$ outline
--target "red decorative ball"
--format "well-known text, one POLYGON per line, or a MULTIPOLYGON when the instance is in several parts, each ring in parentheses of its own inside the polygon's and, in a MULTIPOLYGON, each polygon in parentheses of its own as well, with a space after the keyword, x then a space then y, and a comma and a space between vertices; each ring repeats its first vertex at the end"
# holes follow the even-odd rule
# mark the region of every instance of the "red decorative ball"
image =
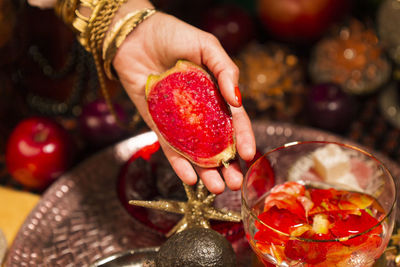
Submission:
POLYGON ((227 52, 231 54, 234 54, 240 51, 255 35, 254 23, 251 16, 243 9, 234 5, 223 4, 211 8, 204 15, 201 27, 204 30, 211 33, 217 37, 227 52))
POLYGON ((75 153, 75 144, 67 131, 60 125, 51 119, 40 117, 33 117, 21 121, 11 133, 7 142, 6 153, 6 165, 9 172, 13 178, 25 186, 34 189, 43 189, 46 187, 68 169, 72 165, 75 153))
POLYGON ((332 24, 340 19, 348 10, 350 1, 346 0, 265 0, 258 0, 258 13, 261 21, 264 25, 267 31, 279 39, 286 41, 299 42, 308 42, 313 41, 320 37, 332 24))

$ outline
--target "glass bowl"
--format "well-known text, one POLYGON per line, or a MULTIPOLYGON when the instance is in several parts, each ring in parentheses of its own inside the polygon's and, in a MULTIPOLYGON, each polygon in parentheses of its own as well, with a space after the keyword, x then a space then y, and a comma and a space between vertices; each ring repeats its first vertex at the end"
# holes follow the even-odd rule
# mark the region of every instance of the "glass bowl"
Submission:
POLYGON ((251 247, 261 261, 267 266, 372 266, 385 250, 393 230, 395 218, 396 188, 393 178, 387 168, 375 157, 362 149, 349 145, 331 142, 316 141, 289 143, 268 152, 253 163, 247 171, 242 188, 242 217, 246 236, 251 247))

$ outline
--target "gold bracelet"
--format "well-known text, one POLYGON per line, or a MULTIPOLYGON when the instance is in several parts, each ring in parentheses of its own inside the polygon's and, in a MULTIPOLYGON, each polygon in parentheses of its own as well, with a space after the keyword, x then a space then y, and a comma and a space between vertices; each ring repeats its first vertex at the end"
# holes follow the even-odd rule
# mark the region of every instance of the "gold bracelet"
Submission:
POLYGON ((112 61, 118 49, 126 38, 139 24, 152 15, 157 11, 149 8, 146 8, 141 10, 129 13, 124 17, 115 23, 114 27, 110 30, 104 41, 102 53, 102 58, 104 62, 104 69, 106 74, 109 79, 117 79, 115 73, 112 68, 112 61))
MULTIPOLYGON (((112 104, 111 98, 107 89, 101 54, 104 39, 113 18, 119 7, 127 0, 58 0, 55 10, 56 14, 60 16, 67 25, 71 26, 77 33, 77 39, 86 50, 92 54, 95 64, 101 91, 104 98, 111 113, 120 127, 127 128, 119 119, 112 104), (80 7, 88 7, 91 11, 91 15, 88 17, 83 16, 78 9, 80 7)), ((138 113, 137 115, 128 127, 128 128, 133 129, 138 121, 138 113)), ((144 19, 142 18, 136 25, 144 19)))
POLYGON ((97 49, 101 49, 102 42, 110 24, 116 12, 122 4, 126 2, 126 0, 119 0, 115 1, 111 0, 81 0, 81 5, 89 8, 93 11, 89 18, 85 17, 77 10, 75 12, 76 16, 72 24, 73 28, 78 32, 78 39, 80 43, 84 46, 86 50, 91 52, 90 49, 90 42, 95 40, 97 49))
POLYGON ((56 3, 54 10, 57 16, 61 18, 65 23, 66 25, 71 26, 72 26, 73 21, 75 18, 75 11, 78 7, 79 4, 79 0, 58 0, 56 3))

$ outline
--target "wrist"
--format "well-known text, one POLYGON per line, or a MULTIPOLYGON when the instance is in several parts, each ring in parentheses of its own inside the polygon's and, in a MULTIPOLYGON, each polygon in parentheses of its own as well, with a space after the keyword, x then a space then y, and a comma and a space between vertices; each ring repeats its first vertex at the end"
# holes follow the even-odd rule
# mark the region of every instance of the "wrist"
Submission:
POLYGON ((150 1, 146 0, 129 0, 123 4, 116 13, 114 17, 113 18, 108 31, 105 38, 105 40, 109 34, 110 36, 110 32, 117 22, 124 18, 130 13, 140 10, 147 9, 154 9, 153 5, 150 1))
POLYGON ((113 64, 114 59, 120 47, 130 35, 137 31, 137 28, 141 28, 142 23, 156 12, 152 4, 148 1, 128 0, 118 11, 114 17, 108 31, 105 36, 102 46, 102 56, 104 63, 104 69, 106 74, 109 79, 118 79, 113 64))

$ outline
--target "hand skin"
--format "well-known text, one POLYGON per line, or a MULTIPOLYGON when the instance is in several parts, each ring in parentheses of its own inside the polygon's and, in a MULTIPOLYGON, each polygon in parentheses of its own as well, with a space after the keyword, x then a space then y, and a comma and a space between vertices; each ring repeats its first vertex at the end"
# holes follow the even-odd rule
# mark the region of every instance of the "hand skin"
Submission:
MULTIPOLYGON (((223 49, 217 39, 212 35, 183 22, 172 16, 158 12, 138 26, 127 38, 118 50, 113 62, 114 67, 123 86, 147 125, 157 133, 156 127, 150 118, 145 99, 145 86, 148 75, 161 73, 174 66, 178 59, 185 59, 207 67, 217 79, 222 95, 231 107, 234 128, 236 137, 238 153, 243 160, 252 160, 255 153, 255 140, 250 121, 243 107, 236 98, 234 89, 238 82, 239 70, 223 49)), ((222 193, 226 187, 220 174, 224 177, 227 186, 232 190, 239 190, 244 178, 237 162, 233 162, 226 168, 204 168, 192 166, 190 162, 170 148, 168 144, 161 141, 161 146, 172 167, 184 183, 192 185, 197 182, 197 173, 210 192, 217 194, 222 193)))
MULTIPOLYGON (((148 75, 161 73, 174 66, 177 60, 185 59, 207 67, 217 79, 219 87, 223 96, 231 108, 238 153, 243 160, 252 160, 255 154, 255 141, 250 121, 243 107, 235 94, 235 87, 238 83, 239 70, 223 49, 218 40, 212 35, 196 28, 172 16, 161 12, 157 12, 142 23, 130 33, 119 49, 113 61, 113 65, 123 86, 147 125, 159 135, 156 128, 149 115, 145 98, 145 86, 148 75)), ((227 186, 232 190, 239 190, 242 184, 243 176, 237 161, 230 163, 229 167, 213 168, 206 169, 194 166, 187 160, 172 149, 165 142, 160 141, 161 146, 172 167, 183 182, 192 185, 197 183, 197 173, 210 192, 217 194, 222 193, 225 188, 224 178, 227 186)), ((117 12, 110 27, 117 21, 128 13, 143 8, 154 8, 148 0, 129 0, 117 12)), ((28 0, 31 5, 46 8, 51 3, 55 4, 56 0, 28 0)), ((90 11, 81 6, 80 12, 88 17, 90 11)))

